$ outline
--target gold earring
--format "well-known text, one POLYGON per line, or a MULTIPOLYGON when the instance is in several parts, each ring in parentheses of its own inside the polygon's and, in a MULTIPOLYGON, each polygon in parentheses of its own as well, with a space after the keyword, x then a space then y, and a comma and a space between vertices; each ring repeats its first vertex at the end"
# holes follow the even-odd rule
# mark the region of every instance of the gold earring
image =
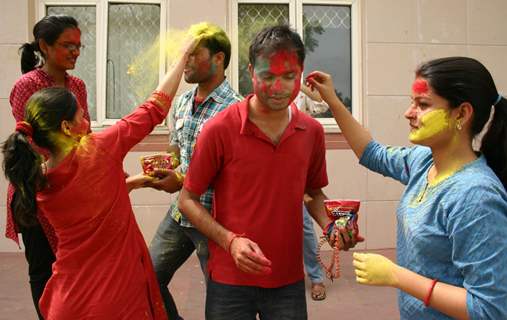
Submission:
POLYGON ((457 120, 456 127, 456 128, 458 131, 462 130, 462 124, 460 120, 457 120))

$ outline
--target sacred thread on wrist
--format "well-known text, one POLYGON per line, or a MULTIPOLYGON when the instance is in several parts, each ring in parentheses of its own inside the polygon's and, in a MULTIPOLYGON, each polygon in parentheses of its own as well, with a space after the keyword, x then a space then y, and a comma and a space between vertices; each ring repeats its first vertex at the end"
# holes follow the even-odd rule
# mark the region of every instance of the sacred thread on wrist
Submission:
POLYGON ((243 236, 243 234, 240 235, 240 234, 233 233, 232 237, 229 239, 228 243, 227 248, 226 248, 229 253, 231 253, 231 246, 233 241, 237 238, 239 238, 243 236))

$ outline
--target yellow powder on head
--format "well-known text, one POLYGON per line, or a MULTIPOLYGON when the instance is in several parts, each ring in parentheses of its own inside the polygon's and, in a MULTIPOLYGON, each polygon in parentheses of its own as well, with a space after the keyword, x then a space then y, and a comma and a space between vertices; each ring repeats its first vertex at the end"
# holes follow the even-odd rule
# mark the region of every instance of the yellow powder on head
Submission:
POLYGON ((132 61, 124 72, 131 78, 131 83, 134 84, 136 96, 141 100, 147 98, 157 85, 159 78, 159 63, 161 55, 166 59, 166 64, 169 68, 181 55, 181 51, 190 38, 198 38, 205 39, 214 38, 219 42, 228 41, 224 32, 217 26, 207 22, 202 22, 193 25, 186 29, 171 29, 167 31, 165 37, 159 37, 147 48, 132 61), (150 73, 157 76, 151 77, 152 81, 147 81, 146 73, 150 73))
POLYGON ((190 27, 188 31, 188 34, 195 38, 200 38, 198 37, 207 38, 211 38, 216 37, 223 32, 219 27, 210 23, 206 22, 200 22, 202 23, 195 24, 190 27))
POLYGON ((419 128, 411 131, 409 135, 409 139, 412 143, 416 143, 421 142, 436 135, 437 134, 449 128, 450 124, 449 114, 447 110, 443 109, 438 109, 429 112, 422 116, 420 126, 419 128))

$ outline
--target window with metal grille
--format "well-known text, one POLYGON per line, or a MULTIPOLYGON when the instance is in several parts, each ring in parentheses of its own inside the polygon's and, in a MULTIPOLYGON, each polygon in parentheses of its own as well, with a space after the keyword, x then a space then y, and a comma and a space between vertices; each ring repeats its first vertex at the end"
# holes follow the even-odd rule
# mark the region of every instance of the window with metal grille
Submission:
MULTIPOLYGON (((360 95, 360 44, 359 2, 354 0, 347 1, 287 0, 266 0, 262 1, 244 0, 235 0, 231 6, 233 55, 232 66, 232 79, 235 86, 240 93, 244 95, 251 93, 252 87, 250 76, 248 72, 248 49, 251 41, 258 32, 265 27, 280 24, 288 24, 301 35, 306 49, 306 56, 304 68, 305 75, 314 70, 319 70, 332 74, 336 93, 357 119, 361 120, 360 95)), ((329 110, 315 115, 328 131, 337 131, 337 128, 329 110)))
POLYGON ((133 0, 120 2, 108 0, 81 0, 77 1, 68 0, 64 2, 54 1, 39 1, 39 14, 40 18, 47 14, 64 14, 72 16, 78 21, 81 32, 81 41, 84 47, 81 51, 75 70, 70 71, 75 75, 83 79, 87 87, 89 110, 94 126, 99 126, 111 124, 131 111, 148 96, 156 86, 163 72, 165 66, 162 54, 150 60, 150 66, 144 66, 143 72, 138 72, 133 68, 133 64, 140 55, 152 49, 157 40, 165 31, 166 0, 145 1, 133 0))

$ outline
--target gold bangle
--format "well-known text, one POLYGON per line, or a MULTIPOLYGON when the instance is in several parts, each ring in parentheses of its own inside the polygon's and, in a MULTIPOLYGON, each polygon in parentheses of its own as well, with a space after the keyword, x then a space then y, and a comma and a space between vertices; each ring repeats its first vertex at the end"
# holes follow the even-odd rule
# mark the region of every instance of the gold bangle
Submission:
POLYGON ((157 97, 160 100, 166 104, 169 105, 171 104, 172 99, 169 95, 164 92, 158 90, 154 90, 156 91, 153 91, 152 95, 157 97))
POLYGON ((148 98, 147 101, 152 103, 156 105, 158 107, 162 109, 165 109, 165 107, 164 103, 160 101, 157 97, 152 96, 148 98))
POLYGON ((176 175, 176 177, 178 181, 178 183, 183 184, 185 176, 184 178, 184 175, 182 173, 175 171, 174 171, 176 175))

